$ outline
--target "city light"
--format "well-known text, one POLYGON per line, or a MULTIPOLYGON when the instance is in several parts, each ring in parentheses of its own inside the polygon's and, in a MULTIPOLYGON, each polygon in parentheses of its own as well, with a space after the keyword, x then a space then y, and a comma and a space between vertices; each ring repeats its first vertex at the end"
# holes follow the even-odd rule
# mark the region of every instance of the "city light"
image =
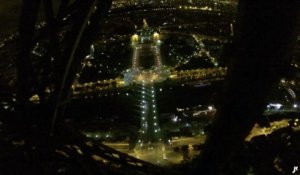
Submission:
MULTIPOLYGON (((200 154, 211 129, 210 125, 215 121, 226 131, 218 130, 218 133, 225 134, 231 129, 240 129, 242 125, 232 126, 235 124, 244 123, 251 120, 253 126, 257 115, 247 118, 243 121, 223 115, 215 116, 219 102, 223 95, 223 90, 227 80, 227 67, 232 60, 226 58, 232 56, 242 56, 244 51, 254 48, 243 49, 244 43, 239 48, 236 40, 243 36, 239 29, 248 22, 239 18, 244 7, 237 9, 233 5, 233 0, 187 0, 183 1, 149 0, 115 0, 111 2, 101 1, 101 9, 98 3, 91 2, 81 7, 81 3, 66 3, 65 11, 53 21, 59 25, 53 25, 42 18, 30 26, 31 32, 15 32, 13 39, 7 38, 0 42, 2 69, 0 76, 4 97, 0 103, 4 116, 3 121, 0 121, 0 131, 4 141, 13 146, 20 140, 24 148, 29 148, 25 153, 32 153, 31 147, 26 144, 22 126, 19 131, 21 136, 6 129, 8 125, 16 126, 21 123, 18 118, 19 111, 26 107, 26 127, 33 131, 39 131, 47 123, 35 119, 36 115, 44 116, 43 112, 56 115, 69 125, 73 125, 87 137, 85 142, 88 146, 100 148, 91 157, 101 164, 103 174, 119 174, 168 174, 167 170, 163 170, 154 164, 161 166, 174 167, 174 173, 188 167, 194 167, 194 158, 200 154), (18 139, 6 138, 5 133, 10 133, 18 139), (102 26, 93 25, 95 16, 102 26), (13 63, 20 58, 24 65, 20 65, 13 63), (26 48, 24 58, 22 52, 15 49, 26 48), (19 42, 24 40, 24 36, 32 42, 19 42), (224 125, 217 120, 226 121, 224 125), (39 27, 43 22, 45 27, 39 27), (185 165, 173 166, 181 163, 185 165), (22 82, 25 88, 21 89, 22 82)), ((254 125, 254 135, 263 137, 243 142, 240 138, 240 145, 263 149, 271 145, 277 150, 272 132, 284 128, 276 133, 280 149, 293 143, 293 133, 300 130, 298 115, 300 109, 298 97, 300 86, 298 79, 289 75, 289 66, 297 73, 300 66, 297 53, 290 52, 291 63, 286 67, 288 76, 283 76, 279 84, 273 84, 275 91, 268 92, 270 99, 256 98, 267 102, 262 116, 268 118, 269 126, 254 125), (259 145, 267 139, 266 146, 259 145)), ((271 157, 265 156, 270 162, 266 163, 261 160, 263 165, 271 165, 271 171, 267 171, 245 159, 248 164, 244 173, 281 172, 292 171, 280 165, 293 157, 279 156, 280 162, 272 162, 277 153, 270 153, 271 157)), ((66 149, 51 149, 67 158, 72 155, 66 153, 68 147, 78 152, 76 159, 83 160, 80 156, 88 155, 84 149, 80 151, 82 146, 57 138, 63 141, 66 149)), ((63 170, 72 175, 73 165, 66 164, 67 168, 59 167, 51 167, 54 172, 63 170)), ((55 137, 60 137, 61 124, 51 120, 54 129, 59 129, 55 137)), ((237 117, 247 115, 242 110, 247 108, 238 108, 233 106, 230 110, 241 113, 237 117)), ((253 92, 265 90, 267 85, 262 83, 258 88, 252 88, 253 92)), ((8 31, 16 31, 12 25, 3 26, 8 27, 1 35, 6 36, 8 31)), ((297 47, 291 49, 298 51, 300 36, 293 36, 297 47)), ((98 169, 89 165, 90 160, 82 170, 89 172, 89 167, 93 168, 92 173, 98 169)), ((267 46, 259 50, 263 52, 273 47, 270 41, 267 46)), ((249 98, 240 98, 248 101, 249 109, 255 106, 249 98)), ((265 150, 253 149, 250 156, 265 150)), ((53 3, 55 12, 62 9, 53 3)), ((13 24, 17 21, 13 18, 8 21, 13 24)), ((276 28, 271 33, 281 33, 276 28)), ((245 80, 250 77, 239 74, 245 80)), ((254 26, 245 29, 260 29, 254 26)), ((177 173, 184 174, 191 171, 183 171, 177 173)), ((10 13, 7 18, 18 13, 10 13)), ((257 47, 263 42, 255 42, 257 47)), ((292 144, 289 148, 298 148, 292 144)), ((28 17, 30 23, 35 22, 28 17)), ((214 148, 212 143, 208 149, 214 148)), ((249 54, 242 58, 248 59, 249 54)), ((280 37, 272 39, 279 41, 280 37)), ((257 71, 254 66, 252 72, 257 71)), ((242 80, 239 85, 244 86, 242 80)), ((229 103, 232 96, 228 96, 229 103)), ((216 171, 223 168, 216 167, 216 171)), ((271 20, 270 24, 276 24, 271 20)), ((247 85, 253 85, 251 81, 247 85)), ((257 113, 254 109, 251 113, 257 113)), ((234 0, 236 6, 238 1, 234 0)))
POLYGON ((177 122, 178 121, 178 117, 177 116, 172 119, 173 122, 177 122))
POLYGON ((278 103, 276 104, 271 103, 266 107, 270 108, 274 107, 276 110, 280 109, 283 105, 278 103))

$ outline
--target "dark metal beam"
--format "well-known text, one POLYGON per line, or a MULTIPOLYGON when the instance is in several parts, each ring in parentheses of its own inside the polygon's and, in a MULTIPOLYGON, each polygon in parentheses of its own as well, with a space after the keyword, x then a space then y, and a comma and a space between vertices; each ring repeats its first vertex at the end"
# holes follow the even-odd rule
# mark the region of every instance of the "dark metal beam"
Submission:
POLYGON ((51 134, 53 134, 55 124, 57 117, 62 117, 64 113, 65 104, 61 103, 67 100, 70 94, 70 90, 76 73, 77 72, 81 62, 88 52, 91 44, 93 40, 95 34, 99 31, 100 27, 103 22, 103 18, 107 15, 107 13, 111 6, 111 0, 101 1, 92 0, 88 1, 84 0, 85 1, 79 1, 80 10, 74 15, 77 15, 72 28, 67 46, 63 55, 64 60, 60 60, 63 62, 60 62, 61 68, 56 73, 57 87, 54 96, 56 98, 56 102, 53 116, 51 126, 51 134))
POLYGON ((263 0, 259 1, 247 0, 239 0, 236 35, 234 37, 232 50, 231 61, 228 71, 226 90, 221 106, 218 112, 211 131, 208 136, 207 142, 197 165, 192 173, 204 175, 238 174, 238 165, 234 160, 235 155, 241 150, 245 138, 249 133, 266 107, 268 95, 273 87, 277 84, 289 61, 287 56, 290 51, 290 47, 296 38, 295 33, 296 24, 299 20, 300 5, 299 2, 290 0, 288 1, 275 0, 271 1, 263 0), (234 166, 235 170, 229 168, 234 166))
POLYGON ((33 70, 32 63, 30 57, 31 52, 34 42, 35 30, 35 26, 38 16, 38 12, 40 4, 40 0, 23 0, 23 4, 20 18, 19 27, 19 31, 18 52, 16 61, 17 71, 17 98, 18 102, 21 106, 25 105, 28 101, 32 89, 33 77, 33 70))

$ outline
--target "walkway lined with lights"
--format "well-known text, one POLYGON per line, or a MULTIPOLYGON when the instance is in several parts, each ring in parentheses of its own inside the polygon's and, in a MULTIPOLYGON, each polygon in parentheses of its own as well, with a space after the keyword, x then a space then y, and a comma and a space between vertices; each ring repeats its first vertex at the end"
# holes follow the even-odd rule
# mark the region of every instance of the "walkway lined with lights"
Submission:
POLYGON ((137 69, 139 64, 138 60, 139 54, 139 49, 140 51, 141 47, 137 46, 135 47, 134 48, 132 60, 132 69, 137 69))
POLYGON ((140 87, 139 91, 141 99, 139 104, 141 109, 140 114, 141 117, 139 134, 137 146, 135 148, 135 156, 140 159, 149 161, 156 164, 160 164, 167 159, 166 150, 165 146, 162 140, 161 130, 159 126, 157 107, 156 100, 156 96, 155 92, 154 83, 149 83, 147 84, 143 83, 140 87))
POLYGON ((140 106, 140 126, 137 147, 136 145, 135 151, 135 155, 137 158, 144 159, 153 163, 158 163, 166 158, 165 146, 162 142, 161 134, 161 130, 159 126, 155 91, 154 82, 161 81, 165 80, 160 77, 160 73, 163 72, 163 68, 161 56, 158 39, 160 35, 156 34, 153 34, 153 38, 148 42, 143 42, 143 40, 138 41, 139 36, 135 35, 133 36, 134 44, 133 44, 132 68, 129 72, 128 77, 132 77, 132 81, 139 84, 138 91, 140 98, 138 101, 138 105, 140 106), (141 65, 148 62, 152 64, 141 65))
POLYGON ((155 57, 155 62, 157 67, 161 67, 162 65, 161 57, 160 48, 156 45, 152 46, 152 47, 155 57))
MULTIPOLYGON (((142 48, 143 50, 143 47, 146 47, 145 44, 140 44, 136 46, 135 46, 133 50, 132 63, 132 69, 134 70, 138 69, 143 65, 140 65, 141 60, 140 62, 139 58, 140 60, 140 54, 142 48)), ((158 45, 151 44, 151 50, 149 51, 153 52, 154 58, 152 59, 155 59, 155 64, 154 66, 158 67, 158 68, 162 66, 162 61, 161 56, 160 49, 158 45)))
POLYGON ((146 59, 154 59, 155 68, 159 68, 162 67, 161 55, 159 47, 156 42, 150 43, 141 43, 134 45, 134 48, 132 62, 132 69, 139 72, 139 78, 141 85, 139 90, 141 99, 139 104, 141 109, 141 125, 139 138, 138 142, 138 146, 141 148, 149 147, 152 143, 156 143, 161 141, 161 137, 160 130, 158 123, 158 119, 156 101, 156 97, 155 93, 153 77, 156 74, 149 71, 143 70, 144 66, 140 65, 141 61, 140 61, 142 52, 140 53, 143 48, 146 51, 152 52, 150 57, 146 59))
POLYGON ((197 54, 201 57, 203 55, 207 56, 214 65, 215 66, 216 66, 217 68, 218 64, 216 60, 216 58, 212 57, 209 52, 209 51, 206 50, 205 47, 204 43, 203 43, 201 38, 196 36, 197 35, 192 35, 192 36, 198 44, 200 48, 199 54, 198 52, 197 54))
POLYGON ((147 84, 143 83, 140 91, 141 93, 141 100, 140 104, 141 110, 141 123, 139 143, 141 147, 145 146, 143 144, 153 143, 154 142, 158 142, 161 140, 160 129, 158 125, 158 118, 157 113, 156 98, 154 86, 153 84, 147 84))

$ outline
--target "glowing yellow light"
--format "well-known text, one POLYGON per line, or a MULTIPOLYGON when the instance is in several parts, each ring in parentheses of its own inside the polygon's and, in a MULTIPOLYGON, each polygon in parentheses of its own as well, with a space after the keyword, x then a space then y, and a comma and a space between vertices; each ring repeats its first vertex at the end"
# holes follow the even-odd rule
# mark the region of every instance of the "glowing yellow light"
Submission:
POLYGON ((139 36, 136 34, 135 34, 131 37, 131 41, 134 42, 138 42, 139 36))
POLYGON ((170 76, 171 79, 176 79, 177 77, 177 75, 175 74, 173 74, 171 75, 170 76))
POLYGON ((35 100, 35 102, 40 100, 39 96, 36 94, 32 96, 29 100, 29 101, 34 102, 35 100))
POLYGON ((154 32, 153 37, 155 40, 159 40, 159 34, 156 32, 154 32))
POLYGON ((118 79, 117 84, 122 85, 126 84, 125 83, 125 81, 123 80, 119 80, 118 79))

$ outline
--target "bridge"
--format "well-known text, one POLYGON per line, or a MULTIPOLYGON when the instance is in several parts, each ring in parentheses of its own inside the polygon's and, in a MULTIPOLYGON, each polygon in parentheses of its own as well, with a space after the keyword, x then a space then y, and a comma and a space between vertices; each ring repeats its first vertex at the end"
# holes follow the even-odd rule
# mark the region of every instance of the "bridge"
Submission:
MULTIPOLYGON (((179 70, 181 71, 174 70, 170 70, 170 74, 167 78, 168 80, 176 82, 182 82, 197 81, 197 82, 213 80, 217 81, 219 80, 223 80, 226 75, 227 69, 226 67, 217 67, 215 68, 203 68, 188 70, 179 70)), ((118 78, 98 81, 96 82, 89 82, 82 84, 78 83, 74 83, 72 86, 73 97, 75 98, 79 95, 80 95, 105 92, 111 90, 116 89, 120 89, 120 90, 129 86, 130 85, 126 85, 124 78, 118 78)), ((154 74, 149 74, 145 73, 142 77, 137 77, 138 81, 136 82, 142 82, 142 80, 150 77, 152 77, 148 75, 156 75, 154 74)))

